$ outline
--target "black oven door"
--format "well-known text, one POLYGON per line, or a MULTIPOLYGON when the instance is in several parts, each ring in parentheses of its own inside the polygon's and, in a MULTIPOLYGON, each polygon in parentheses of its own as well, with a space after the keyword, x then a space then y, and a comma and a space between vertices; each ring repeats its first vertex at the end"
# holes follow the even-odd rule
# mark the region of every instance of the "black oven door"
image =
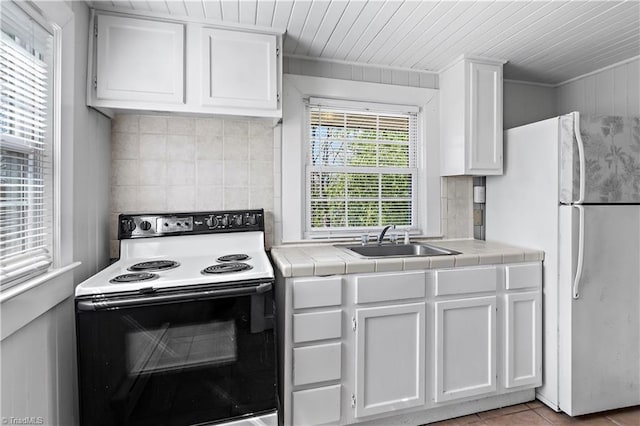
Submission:
POLYGON ((222 287, 193 289, 152 294, 124 295, 101 299, 76 299, 80 411, 81 424, 88 426, 112 425, 116 426, 160 425, 177 426, 206 424, 273 412, 276 408, 275 349, 272 317, 265 316, 265 304, 270 304, 266 311, 272 311, 271 282, 251 282, 222 287))

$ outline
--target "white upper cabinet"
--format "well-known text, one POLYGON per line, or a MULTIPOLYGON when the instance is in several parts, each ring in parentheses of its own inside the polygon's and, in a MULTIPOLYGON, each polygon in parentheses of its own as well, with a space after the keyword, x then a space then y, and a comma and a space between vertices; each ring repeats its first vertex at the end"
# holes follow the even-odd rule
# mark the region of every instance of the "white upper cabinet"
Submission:
POLYGON ((203 81, 202 104, 206 105, 227 106, 276 110, 278 101, 278 93, 277 62, 278 52, 277 39, 275 35, 251 33, 213 29, 203 29, 202 62, 203 81))
POLYGON ((94 86, 97 100, 109 100, 123 102, 180 104, 184 104, 184 25, 125 17, 108 15, 98 15, 96 26, 96 67, 94 79, 94 86))
POLYGON ((280 55, 281 36, 240 29, 229 30, 209 27, 200 23, 190 22, 166 21, 94 11, 95 38, 89 60, 89 82, 87 96, 88 105, 109 110, 161 111, 185 113, 230 115, 281 118, 280 90, 282 62, 280 55))
POLYGON ((502 137, 503 129, 502 90, 503 82, 502 71, 503 61, 463 57, 440 73, 439 78, 440 87, 441 141, 441 175, 500 175, 503 170, 503 146, 502 137))

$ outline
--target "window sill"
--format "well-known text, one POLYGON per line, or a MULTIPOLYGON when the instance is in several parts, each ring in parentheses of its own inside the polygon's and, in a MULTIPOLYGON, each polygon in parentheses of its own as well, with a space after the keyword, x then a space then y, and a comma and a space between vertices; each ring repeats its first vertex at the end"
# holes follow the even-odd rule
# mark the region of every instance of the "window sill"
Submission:
POLYGON ((75 262, 56 269, 27 281, 16 285, 0 293, 0 341, 4 339, 28 324, 41 315, 73 295, 74 285, 72 270, 79 266, 81 262, 75 262))
POLYGON ((74 262, 63 267, 52 270, 44 274, 38 276, 28 281, 15 285, 4 291, 0 292, 0 304, 36 287, 37 287, 59 276, 80 266, 81 262, 74 262))

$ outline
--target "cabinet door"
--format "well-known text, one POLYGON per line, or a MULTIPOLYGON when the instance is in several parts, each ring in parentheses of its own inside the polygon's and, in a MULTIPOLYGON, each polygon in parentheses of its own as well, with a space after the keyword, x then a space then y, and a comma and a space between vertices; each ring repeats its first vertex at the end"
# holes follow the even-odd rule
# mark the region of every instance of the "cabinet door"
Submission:
POLYGON ((503 132, 502 117, 502 67, 488 64, 469 62, 469 96, 468 107, 469 124, 468 170, 474 174, 502 174, 502 136, 503 132))
POLYGON ((207 105, 266 109, 277 110, 277 40, 275 35, 270 35, 211 29, 203 29, 203 92, 202 104, 207 105))
POLYGON ((495 350, 496 318, 496 296, 482 297, 435 302, 435 370, 436 378, 435 401, 439 402, 479 395, 496 391, 496 354, 495 350))
POLYGON ((541 359, 541 298, 539 290, 521 293, 509 294, 505 295, 505 346, 506 350, 505 357, 505 387, 509 388, 521 386, 537 386, 541 385, 542 364, 541 359))
POLYGON ((97 15, 96 95, 99 100, 120 100, 138 102, 156 102, 180 104, 184 103, 184 25, 108 15, 97 15))
POLYGON ((355 417, 360 417, 391 412, 411 407, 422 406, 425 402, 425 303, 357 309, 355 313, 356 325, 356 354, 355 373, 356 377, 355 396, 355 417))

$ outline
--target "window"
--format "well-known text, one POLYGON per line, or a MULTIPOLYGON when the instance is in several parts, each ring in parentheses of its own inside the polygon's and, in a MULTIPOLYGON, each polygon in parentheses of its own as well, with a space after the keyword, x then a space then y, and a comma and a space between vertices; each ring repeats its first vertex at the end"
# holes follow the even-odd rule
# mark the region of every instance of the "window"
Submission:
POLYGON ((32 277, 47 270, 52 262, 53 197, 52 170, 52 91, 53 35, 38 24, 13 2, 3 2, 1 10, 0 71, 1 98, 0 104, 0 281, 4 288, 32 277))
MULTIPOLYGON (((428 237, 440 236, 440 194, 441 182, 439 164, 439 91, 435 89, 289 74, 283 74, 281 141, 276 137, 276 146, 281 156, 281 178, 276 180, 275 197, 279 200, 274 233, 276 243, 295 243, 311 239, 358 238, 360 234, 378 232, 379 228, 373 215, 365 221, 352 213, 365 204, 374 212, 372 205, 378 206, 379 222, 402 222, 412 235, 428 237), (355 156, 361 146, 363 150, 377 149, 374 168, 371 154, 368 158, 369 165, 357 164, 361 161, 353 158, 350 163, 345 156, 355 156), (317 142, 312 142, 311 119, 312 108, 317 108, 319 130, 317 142), (349 191, 330 193, 330 182, 341 182, 348 186, 349 191), (400 183, 403 190, 390 191, 387 174, 400 183), (343 132, 337 143, 330 143, 329 136, 323 136, 322 132, 343 132), (350 136, 372 134, 374 116, 378 127, 375 137, 357 139, 350 136), (408 132, 405 140, 393 139, 389 133, 399 133, 408 132), (311 200, 316 208, 316 220, 312 228, 311 200), (311 189, 312 171, 317 183, 313 195, 311 189), (316 161, 312 156, 312 143, 316 143, 316 161), (377 194, 369 187, 370 181, 374 182, 377 194), (342 125, 336 123, 338 115, 342 115, 342 125), (393 151, 396 155, 385 155, 385 149, 393 151), (366 130, 360 120, 369 123, 366 130), (320 154, 324 149, 326 162, 320 154), (330 217, 333 211, 340 216, 330 217), (334 162, 328 154, 333 154, 334 162)), ((337 190, 341 187, 336 183, 331 190, 337 190)))
POLYGON ((418 108, 311 98, 307 105, 307 115, 309 134, 306 159, 307 233, 311 236, 319 233, 376 229, 389 223, 408 228, 415 227, 417 212, 416 194, 418 171, 416 158, 417 120, 418 108))

